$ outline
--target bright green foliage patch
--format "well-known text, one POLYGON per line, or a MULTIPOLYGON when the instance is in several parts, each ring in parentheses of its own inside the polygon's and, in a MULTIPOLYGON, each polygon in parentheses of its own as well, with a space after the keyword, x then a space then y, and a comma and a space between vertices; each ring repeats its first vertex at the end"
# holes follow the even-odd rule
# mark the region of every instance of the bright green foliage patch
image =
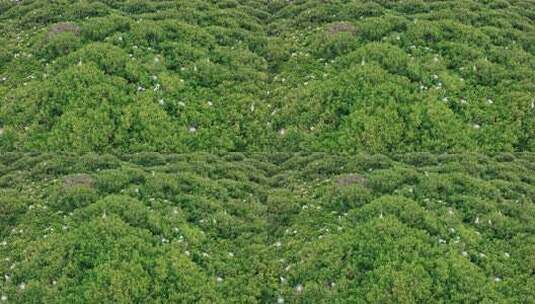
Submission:
POLYGON ((0 0, 0 303, 535 303, 535 154, 535 48, 535 6, 532 0, 411 0, 407 1, 285 0, 0 0))
POLYGON ((94 1, 2 0, 0 6, 0 148, 4 151, 138 152, 143 151, 179 152, 206 151, 246 151, 405 152, 416 151, 449 152, 473 151, 490 152, 535 151, 535 43, 534 6, 531 1, 396 1, 252 0, 228 1, 182 0, 166 1, 110 0, 94 1))
POLYGON ((102 155, 3 154, 0 158, 0 295, 10 303, 80 303, 84 302, 145 303, 273 303, 279 301, 290 303, 527 303, 535 301, 534 259, 535 245, 535 154, 502 154, 491 157, 477 154, 406 154, 393 157, 360 155, 350 156, 319 154, 170 154, 144 153, 118 156, 102 155))

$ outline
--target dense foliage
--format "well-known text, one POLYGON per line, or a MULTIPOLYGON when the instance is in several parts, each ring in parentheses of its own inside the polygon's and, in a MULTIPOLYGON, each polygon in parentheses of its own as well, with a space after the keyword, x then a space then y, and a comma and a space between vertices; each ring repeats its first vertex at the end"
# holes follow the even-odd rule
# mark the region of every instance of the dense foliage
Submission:
POLYGON ((253 0, 169 0, 165 1, 121 0, 0 0, 0 150, 5 151, 41 151, 116 152, 157 151, 176 152, 199 151, 357 151, 380 152, 427 151, 449 152, 466 151, 535 151, 535 5, 529 0, 441 1, 253 0))
POLYGON ((535 5, 533 0, 105 0, 0 0, 0 303, 535 303, 535 5))
POLYGON ((4 301, 19 303, 461 303, 535 303, 535 154, 502 154, 492 157, 475 154, 452 155, 406 154, 391 157, 358 155, 352 157, 329 154, 170 154, 145 153, 131 155, 5 154, 0 157, 0 295, 4 301))

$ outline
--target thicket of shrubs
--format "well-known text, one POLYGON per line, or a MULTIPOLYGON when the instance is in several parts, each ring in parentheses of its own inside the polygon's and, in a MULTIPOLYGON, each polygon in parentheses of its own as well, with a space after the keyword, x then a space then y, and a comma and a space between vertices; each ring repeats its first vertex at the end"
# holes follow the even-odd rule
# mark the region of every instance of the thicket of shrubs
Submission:
POLYGON ((0 8, 0 118, 0 146, 3 151, 157 151, 180 152, 204 150, 251 151, 357 151, 380 152, 421 151, 535 151, 535 75, 535 30, 532 20, 535 8, 527 1, 321 1, 48 1, 3 1, 0 8))
POLYGON ((247 0, 87 0, 0 0, 0 302, 17 303, 535 303, 535 154, 535 110, 535 6, 528 0, 443 1, 247 0))
POLYGON ((500 154, 492 157, 476 154, 453 155, 405 154, 391 157, 359 155, 258 153, 254 154, 186 154, 78 155, 38 154, 3 154, 0 158, 0 294, 8 303, 77 302, 282 303, 417 303, 529 303, 535 301, 534 259, 535 245, 535 156, 531 154, 500 154))

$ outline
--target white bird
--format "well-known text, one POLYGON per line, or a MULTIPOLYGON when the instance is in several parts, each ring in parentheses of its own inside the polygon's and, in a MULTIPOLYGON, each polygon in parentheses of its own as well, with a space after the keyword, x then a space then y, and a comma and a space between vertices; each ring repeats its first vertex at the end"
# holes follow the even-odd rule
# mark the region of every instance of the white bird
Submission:
POLYGON ((283 298, 279 296, 277 299, 277 304, 283 304, 284 302, 284 298, 283 298))
POLYGON ((295 288, 295 289, 297 293, 301 293, 303 291, 304 287, 300 284, 298 284, 295 288))

